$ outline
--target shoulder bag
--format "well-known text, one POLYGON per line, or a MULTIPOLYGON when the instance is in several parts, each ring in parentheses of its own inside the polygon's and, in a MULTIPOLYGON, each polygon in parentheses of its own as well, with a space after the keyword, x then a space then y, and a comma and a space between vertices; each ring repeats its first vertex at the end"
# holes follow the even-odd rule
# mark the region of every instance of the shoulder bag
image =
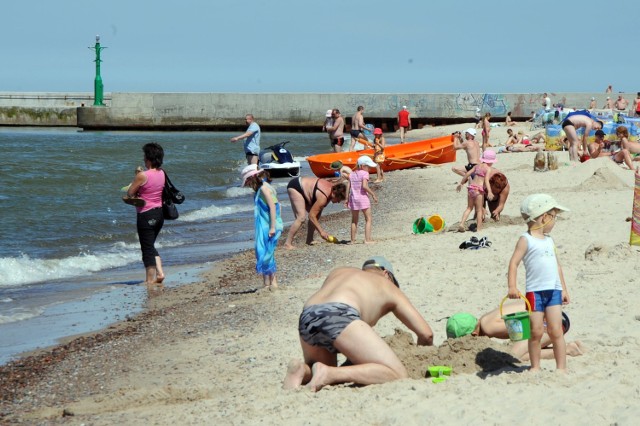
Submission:
POLYGON ((174 186, 165 170, 165 185, 163 189, 162 199, 162 203, 163 217, 167 220, 174 220, 179 217, 179 213, 177 209, 176 204, 181 204, 184 202, 185 198, 184 194, 174 186))

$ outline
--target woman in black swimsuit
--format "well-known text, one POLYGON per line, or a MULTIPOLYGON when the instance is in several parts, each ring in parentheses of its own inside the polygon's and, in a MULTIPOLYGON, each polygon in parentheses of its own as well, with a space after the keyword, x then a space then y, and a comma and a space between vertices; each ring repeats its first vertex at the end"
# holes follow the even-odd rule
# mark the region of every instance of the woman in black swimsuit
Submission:
POLYGON ((309 214, 309 219, 306 244, 312 244, 314 232, 317 229, 321 237, 326 240, 329 236, 321 227, 319 221, 322 211, 330 202, 336 203, 344 201, 346 197, 346 185, 342 183, 333 184, 327 180, 310 177, 298 177, 291 180, 288 185, 287 189, 295 219, 290 228, 285 244, 285 249, 293 249, 293 239, 305 220, 307 211, 309 214))

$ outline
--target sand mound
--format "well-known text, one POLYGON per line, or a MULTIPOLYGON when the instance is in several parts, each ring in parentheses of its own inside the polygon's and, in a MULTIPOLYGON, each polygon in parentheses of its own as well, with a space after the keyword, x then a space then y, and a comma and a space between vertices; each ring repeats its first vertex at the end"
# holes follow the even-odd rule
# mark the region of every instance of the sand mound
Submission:
POLYGON ((623 261, 628 260, 634 254, 628 243, 621 243, 611 247, 599 242, 594 242, 585 250, 585 259, 590 261, 605 258, 623 261))
POLYGON ((579 185, 578 184, 577 189, 582 190, 605 189, 623 189, 628 188, 628 185, 624 182, 610 170, 606 167, 600 167, 588 178, 579 185))
POLYGON ((439 365, 453 366, 453 374, 460 374, 489 373, 507 367, 517 367, 520 361, 509 353, 509 344, 503 344, 486 337, 467 336, 456 339, 447 339, 438 347, 425 347, 415 345, 411 334, 396 328, 394 335, 383 338, 399 357, 407 369, 410 377, 416 379, 425 378, 428 366, 439 365))

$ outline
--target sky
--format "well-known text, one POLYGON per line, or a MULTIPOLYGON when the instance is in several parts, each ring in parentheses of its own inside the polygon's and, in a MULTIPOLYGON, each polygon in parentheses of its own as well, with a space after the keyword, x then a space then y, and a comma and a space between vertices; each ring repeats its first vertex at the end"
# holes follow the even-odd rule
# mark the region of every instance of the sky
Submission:
POLYGON ((101 71, 105 92, 340 93, 504 93, 603 92, 610 83, 614 92, 640 92, 640 57, 636 48, 640 0, 597 1, 593 0, 518 1, 422 0, 387 1, 317 0, 182 0, 178 1, 118 0, 17 0, 3 3, 0 30, 0 92, 93 92, 95 68, 93 47, 98 34, 103 45, 101 71))

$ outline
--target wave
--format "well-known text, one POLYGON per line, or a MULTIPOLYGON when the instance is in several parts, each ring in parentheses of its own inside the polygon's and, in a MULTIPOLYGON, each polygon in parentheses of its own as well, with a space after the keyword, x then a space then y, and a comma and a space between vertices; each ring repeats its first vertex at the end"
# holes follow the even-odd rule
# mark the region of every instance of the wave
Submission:
POLYGON ((231 205, 221 207, 213 205, 193 211, 181 215, 178 221, 193 222, 211 219, 240 212, 246 212, 253 211, 254 207, 253 200, 247 200, 247 203, 231 205))
POLYGON ((15 313, 8 315, 0 315, 0 324, 4 324, 26 320, 40 315, 44 312, 44 308, 37 308, 31 310, 20 312, 15 313))
POLYGON ((0 283, 0 287, 17 286, 80 276, 110 268, 121 267, 140 260, 139 244, 130 244, 118 243, 113 252, 98 254, 85 253, 75 256, 58 259, 35 259, 25 254, 18 257, 8 257, 0 258, 0 274, 3 278, 0 283))

